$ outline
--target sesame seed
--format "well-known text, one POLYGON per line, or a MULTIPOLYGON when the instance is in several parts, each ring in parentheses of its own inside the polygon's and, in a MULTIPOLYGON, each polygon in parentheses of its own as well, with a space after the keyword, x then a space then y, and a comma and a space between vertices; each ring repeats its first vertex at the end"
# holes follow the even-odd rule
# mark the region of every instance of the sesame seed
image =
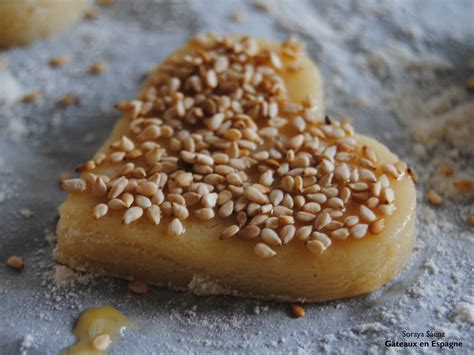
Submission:
POLYGON ((363 238, 367 233, 368 229, 368 225, 366 224, 357 224, 353 226, 350 231, 351 235, 356 238, 363 238))
POLYGON ((360 215, 364 221, 371 222, 375 220, 376 219, 376 215, 375 214, 372 210, 367 207, 363 205, 361 205, 360 208, 360 215))
POLYGON ((213 218, 214 218, 215 214, 213 209, 211 208, 203 208, 195 211, 194 214, 198 219, 203 220, 209 220, 213 218))
POLYGON ((239 231, 240 230, 239 226, 235 225, 232 225, 228 227, 220 234, 220 239, 228 239, 235 236, 239 231))
POLYGON ((161 210, 159 206, 155 205, 151 205, 148 209, 147 207, 146 213, 148 218, 153 225, 157 225, 160 224, 161 218, 161 210))
POLYGON ((228 217, 233 213, 234 209, 234 201, 230 200, 229 200, 221 206, 218 212, 219 217, 224 218, 228 217))
POLYGON ((272 246, 278 246, 282 245, 282 242, 277 232, 269 228, 263 228, 260 234, 261 239, 266 243, 272 246))
POLYGON ((349 235, 349 231, 345 228, 340 228, 330 233, 332 238, 343 239, 347 238, 349 235))
POLYGON ((240 23, 243 21, 243 13, 239 11, 236 11, 231 14, 231 20, 235 22, 240 23))
MULTIPOLYGON (((142 209, 146 209, 152 205, 152 204, 151 200, 147 197, 142 195, 136 195, 134 199, 135 204, 138 206, 144 208, 142 209)), ((125 206, 125 201, 124 204, 125 206)))
POLYGON ((268 198, 257 188, 253 186, 248 186, 244 191, 244 196, 249 200, 258 204, 263 204, 267 202, 268 198))
POLYGON ((290 224, 283 226, 280 231, 280 237, 282 241, 283 244, 288 244, 294 237, 296 233, 296 228, 294 225, 290 224))
POLYGON ((136 294, 146 294, 148 291, 148 286, 146 283, 139 281, 130 281, 127 286, 129 290, 136 294))
POLYGON ((380 219, 371 223, 369 228, 371 233, 374 234, 378 234, 382 232, 384 228, 384 224, 385 222, 383 218, 381 219, 380 219))
POLYGON ((19 270, 24 268, 25 265, 21 257, 17 256, 12 256, 8 258, 6 262, 6 265, 14 269, 15 269, 19 270))
POLYGON ((100 334, 93 339, 92 344, 95 350, 101 351, 105 351, 109 346, 111 344, 111 340, 110 335, 106 334, 100 334))
POLYGON ((64 107, 77 104, 79 103, 79 97, 75 95, 64 95, 57 103, 58 105, 64 107))
POLYGON ((398 171, 394 165, 389 163, 382 165, 382 171, 386 174, 395 179, 398 179, 400 175, 398 171))
POLYGON ((261 231, 259 227, 255 225, 248 225, 239 231, 238 236, 239 237, 243 239, 248 239, 248 240, 257 238, 260 234, 261 231))
POLYGON ((39 91, 33 91, 27 94, 22 97, 22 102, 26 103, 30 103, 34 102, 41 96, 41 92, 39 91))
POLYGON ((172 235, 173 236, 179 236, 183 234, 184 232, 184 228, 181 222, 178 218, 174 218, 170 223, 168 227, 168 233, 172 235))
POLYGON ((125 189, 127 187, 128 181, 129 180, 124 177, 120 177, 112 186, 108 194, 108 198, 111 199, 117 198, 125 189))
POLYGON ((394 202, 395 198, 395 195, 393 189, 389 187, 384 187, 381 192, 381 197, 382 201, 387 202, 385 203, 390 203, 394 202))
POLYGON ((390 204, 386 205, 380 205, 377 207, 377 211, 384 215, 388 216, 392 215, 395 210, 396 209, 394 205, 390 204))
POLYGON ((309 240, 305 243, 306 245, 306 246, 310 252, 317 255, 321 255, 325 250, 324 244, 321 241, 317 240, 309 240))
POLYGON ((276 256, 276 252, 267 245, 263 243, 259 243, 255 245, 254 250, 255 254, 263 258, 270 258, 276 256))
POLYGON ((105 63, 101 62, 97 62, 93 64, 92 64, 89 70, 92 75, 99 75, 106 71, 107 69, 105 63))
POLYGON ((443 199, 438 193, 431 189, 429 189, 427 194, 427 198, 430 203, 435 206, 439 206, 442 205, 443 201, 443 199))
POLYGON ((98 219, 106 215, 108 211, 108 207, 106 204, 102 203, 97 205, 94 208, 93 215, 95 219, 98 219))
POLYGON ((51 58, 48 63, 51 67, 56 68, 63 66, 69 62, 69 58, 65 55, 58 55, 51 58))
POLYGON ((63 189, 70 193, 77 192, 81 192, 85 190, 86 188, 86 182, 83 180, 79 178, 75 178, 73 179, 69 179, 62 181, 62 185, 63 189))
POLYGON ((322 229, 328 224, 331 222, 331 216, 326 212, 322 212, 322 213, 318 215, 314 224, 314 228, 317 230, 321 230, 322 229))
POLYGON ((293 304, 295 303, 291 304, 291 309, 293 313, 293 314, 296 318, 300 318, 305 316, 305 311, 304 309, 301 305, 297 304, 293 304))
POLYGON ((310 225, 308 226, 304 226, 300 227, 296 230, 295 237, 298 240, 307 241, 313 231, 313 227, 310 225))
POLYGON ((460 179, 455 181, 454 180, 453 184, 456 189, 459 193, 468 193, 472 190, 473 190, 474 185, 473 181, 465 179, 460 179))
POLYGON ((122 223, 126 225, 127 225, 139 219, 143 214, 143 209, 140 207, 131 207, 125 212, 122 218, 122 223))

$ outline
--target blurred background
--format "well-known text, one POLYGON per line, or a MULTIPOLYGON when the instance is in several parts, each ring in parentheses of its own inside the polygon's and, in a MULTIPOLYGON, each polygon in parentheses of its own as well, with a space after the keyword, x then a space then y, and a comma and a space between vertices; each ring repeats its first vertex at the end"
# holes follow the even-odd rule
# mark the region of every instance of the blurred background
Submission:
POLYGON ((140 325, 140 330, 129 332, 111 353, 238 352, 254 353, 281 352, 384 353, 386 340, 402 340, 401 330, 425 332, 430 329, 446 332, 445 341, 463 340, 465 353, 474 352, 472 250, 474 239, 474 98, 474 4, 472 0, 337 1, 311 0, 236 1, 214 0, 147 1, 103 0, 0 0, 0 199, 0 258, 21 254, 27 266, 21 275, 1 266, 0 311, 4 320, 0 325, 0 353, 56 353, 74 340, 69 329, 82 309, 112 303, 140 325), (198 297, 157 288, 141 299, 129 294, 124 281, 101 278, 93 279, 70 272, 69 277, 58 279, 64 273, 51 257, 58 206, 65 196, 58 186, 58 179, 72 174, 76 165, 88 159, 103 142, 120 114, 113 109, 114 102, 134 97, 148 70, 194 35, 208 32, 220 34, 247 34, 281 40, 293 35, 306 42, 308 54, 320 66, 325 85, 327 112, 334 117, 349 116, 359 132, 377 137, 414 168, 418 176, 418 244, 411 264, 399 279, 373 294, 348 300, 307 306, 305 318, 292 320, 286 305, 225 297, 198 297), (442 196, 442 205, 434 206, 426 197, 430 189, 442 196))

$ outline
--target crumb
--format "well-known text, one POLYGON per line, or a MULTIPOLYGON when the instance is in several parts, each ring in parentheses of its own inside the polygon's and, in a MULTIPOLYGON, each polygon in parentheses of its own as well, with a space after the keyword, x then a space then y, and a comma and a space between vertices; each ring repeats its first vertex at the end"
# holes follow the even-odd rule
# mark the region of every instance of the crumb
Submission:
POLYGON ((54 68, 61 67, 68 63, 69 62, 69 58, 65 55, 58 55, 51 58, 48 63, 50 66, 54 68))
POLYGON ((58 100, 57 104, 60 106, 64 107, 77 104, 79 103, 79 99, 77 96, 73 95, 66 95, 59 100, 58 100))
POLYGON ((33 91, 27 94, 22 97, 22 101, 25 103, 31 103, 36 101, 41 95, 40 91, 38 90, 34 91, 33 91))
POLYGON ((24 263, 21 257, 17 256, 12 256, 8 258, 6 262, 6 265, 14 269, 15 269, 19 270, 24 268, 24 263))
POLYGON ((297 304, 291 304, 291 308, 293 313, 296 318, 299 318, 304 317, 305 313, 305 311, 303 307, 301 305, 297 304))
POLYGON ((23 209, 19 210, 19 212, 20 216, 26 219, 28 219, 32 217, 33 216, 33 212, 31 210, 27 209, 23 209))
POLYGON ((442 205, 443 201, 443 199, 438 193, 431 189, 430 189, 427 194, 427 198, 429 202, 433 205, 438 206, 442 205))
POLYGON ((85 143, 92 143, 96 138, 95 133, 94 135, 91 131, 90 133, 88 133, 83 137, 82 141, 85 143))
POLYGON ((128 289, 134 293, 137 294, 146 294, 148 291, 148 286, 146 283, 139 281, 130 281, 128 284, 128 289))
POLYGON ((93 64, 92 64, 89 70, 92 75, 99 75, 106 71, 107 69, 105 63, 101 62, 97 62, 93 64))

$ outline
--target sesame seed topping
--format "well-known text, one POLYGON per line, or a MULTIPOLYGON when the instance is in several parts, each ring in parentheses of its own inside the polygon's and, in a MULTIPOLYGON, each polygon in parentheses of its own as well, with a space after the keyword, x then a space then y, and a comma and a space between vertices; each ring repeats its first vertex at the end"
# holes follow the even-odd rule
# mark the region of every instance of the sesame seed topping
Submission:
POLYGON ((139 219, 140 219, 143 214, 143 209, 140 207, 132 207, 126 211, 123 216, 122 219, 123 224, 127 225, 139 219))
POLYGON ((263 243, 259 243, 255 245, 254 250, 255 254, 263 258, 270 258, 276 256, 277 253, 267 245, 263 243))
MULTIPOLYGON (((310 253, 320 254, 332 246, 332 239, 363 238, 367 233, 378 234, 384 229, 384 217, 393 214, 396 209, 396 190, 392 184, 411 172, 404 162, 388 163, 381 161, 375 149, 359 143, 352 126, 347 120, 339 121, 328 116, 320 122, 313 113, 318 109, 315 98, 308 98, 299 102, 291 102, 281 73, 301 55, 303 46, 294 40, 284 42, 278 50, 268 50, 260 47, 258 42, 249 37, 237 38, 209 36, 197 38, 190 52, 169 59, 153 73, 136 100, 117 103, 116 107, 123 112, 128 127, 121 136, 94 157, 78 167, 81 178, 64 180, 61 186, 70 193, 91 193, 96 201, 92 214, 94 218, 111 218, 109 211, 121 211, 123 224, 129 225, 146 215, 142 222, 157 225, 166 222, 169 235, 178 236, 184 233, 183 221, 210 221, 216 218, 229 220, 229 226, 222 231, 220 239, 240 238, 254 242, 255 254, 264 257, 276 256, 275 248, 291 243, 305 243, 310 253)), ((99 62, 90 67, 91 73, 98 74, 106 70, 105 64, 99 62)))
POLYGON ((105 351, 109 346, 111 343, 111 339, 110 335, 106 334, 100 334, 93 339, 92 344, 95 350, 101 351, 105 351))
POLYGON ((174 218, 170 223, 168 227, 168 233, 174 236, 179 236, 183 234, 184 232, 184 228, 181 222, 178 218, 174 218))

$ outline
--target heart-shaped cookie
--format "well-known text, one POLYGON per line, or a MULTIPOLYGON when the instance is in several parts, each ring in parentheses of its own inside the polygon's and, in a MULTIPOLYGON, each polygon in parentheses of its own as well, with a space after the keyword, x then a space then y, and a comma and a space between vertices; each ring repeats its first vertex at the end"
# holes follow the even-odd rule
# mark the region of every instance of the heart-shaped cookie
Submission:
POLYGON ((59 210, 57 259, 73 267, 182 288, 187 287, 197 293, 226 293, 267 298, 318 301, 350 296, 374 290, 396 275, 409 258, 413 246, 416 198, 409 168, 377 141, 356 134, 348 120, 336 121, 324 115, 321 83, 318 70, 307 56, 301 43, 291 40, 279 44, 249 37, 218 37, 210 36, 196 38, 168 58, 150 75, 136 100, 116 104, 125 115, 117 124, 110 138, 94 157, 79 167, 81 178, 63 181, 63 187, 72 194, 59 210))

